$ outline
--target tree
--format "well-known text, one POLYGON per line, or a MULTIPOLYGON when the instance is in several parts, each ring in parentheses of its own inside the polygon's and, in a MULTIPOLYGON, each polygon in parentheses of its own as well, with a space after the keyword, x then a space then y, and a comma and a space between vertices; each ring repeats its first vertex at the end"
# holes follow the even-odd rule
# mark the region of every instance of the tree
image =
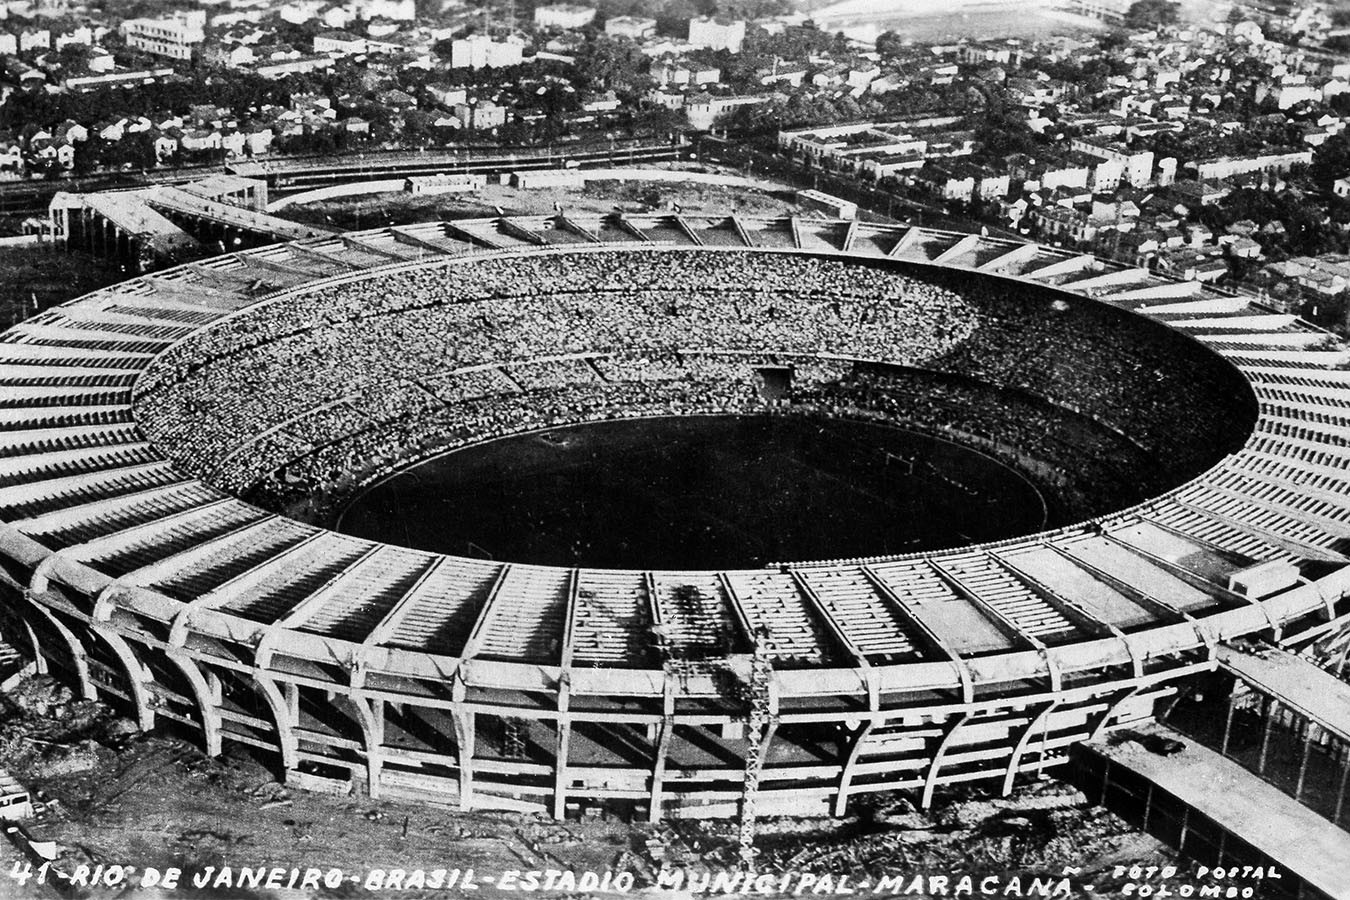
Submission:
POLYGON ((898 56, 904 51, 904 38, 896 32, 887 30, 878 35, 875 44, 876 52, 884 58, 898 56))
POLYGON ((1175 24, 1179 21, 1178 4, 1172 0, 1136 0, 1129 8, 1124 17, 1125 24, 1132 28, 1148 29, 1175 24))
POLYGON ((589 87, 595 90, 614 90, 622 92, 629 92, 642 87, 650 60, 642 54, 635 43, 628 39, 599 34, 580 49, 576 57, 576 68, 589 87))
POLYGON ((1035 154, 1040 147, 1025 118, 1009 111, 999 103, 992 103, 987 106, 976 125, 976 137, 985 155, 990 158, 1004 158, 1015 153, 1035 154))
POLYGON ((1329 191, 1336 179, 1350 175, 1350 136, 1343 132, 1330 138, 1314 151, 1313 158, 1308 170, 1308 174, 1314 185, 1320 190, 1329 191))

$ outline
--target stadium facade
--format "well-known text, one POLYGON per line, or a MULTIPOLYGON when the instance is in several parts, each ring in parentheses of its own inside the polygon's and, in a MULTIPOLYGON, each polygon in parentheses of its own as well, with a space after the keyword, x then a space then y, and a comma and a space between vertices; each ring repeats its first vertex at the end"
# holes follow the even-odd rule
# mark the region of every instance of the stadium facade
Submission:
MULTIPOLYGON (((1314 629, 1346 612, 1350 529, 1350 351, 1326 333, 1246 297, 1047 247, 912 227, 785 218, 557 215, 385 228, 237 253, 126 282, 45 312, 11 329, 0 344, 0 614, 45 669, 126 710, 144 730, 169 722, 193 732, 211 755, 233 742, 266 751, 292 783, 459 805, 552 812, 604 801, 655 817, 734 814, 750 781, 759 813, 843 812, 862 794, 906 788, 928 803, 942 786, 989 779, 1003 786, 1063 764, 1072 744, 1155 713, 1194 674, 1213 670, 1221 641, 1314 629), (358 540, 301 522, 307 494, 342 496, 410 461, 483 437, 496 421, 515 431, 617 415, 789 408, 793 398, 750 394, 763 367, 800 371, 812 404, 868 405, 826 390, 863 373, 873 410, 904 409, 886 393, 918 370, 950 379, 970 316, 917 335, 900 357, 832 345, 832 334, 878 332, 867 318, 816 336, 818 347, 677 346, 675 353, 626 345, 549 347, 511 332, 491 296, 471 297, 475 267, 546 266, 623 284, 625 267, 661 270, 736 257, 752 267, 896 271, 960 301, 963 285, 980 285, 987 302, 1075 306, 1075 322, 1110 325, 1099 340, 1071 328, 1099 371, 1075 370, 1072 349, 1052 342, 1065 326, 1015 322, 999 340, 1010 346, 1032 326, 1068 364, 1043 380, 1061 412, 1102 426, 1089 442, 1046 451, 1086 456, 1108 438, 1133 455, 1117 481, 1151 462, 1167 470, 1154 491, 1120 508, 1084 493, 1089 520, 1024 538, 915 556, 793 563, 740 571, 684 572, 553 568, 445 556, 358 540), (458 376, 393 378, 343 363, 352 325, 481 304, 483 310, 451 325, 488 329, 501 358, 447 342, 440 367, 458 376), (1127 372, 1131 395, 1093 402, 1063 391, 1127 372), (433 283, 449 293, 425 301, 403 290, 433 283), (1132 401, 1162 412, 1156 421, 1127 412, 1132 401)), ((737 321, 680 309, 677 287, 644 277, 644 303, 674 321, 700 322, 699 341, 737 321)), ((1021 436, 957 429, 983 449, 1016 453, 1021 436)), ((633 323, 592 320, 590 333, 612 336, 633 323)), ((789 313, 761 295, 762 316, 778 321, 789 313)), ((588 333, 572 320, 555 335, 588 333)))

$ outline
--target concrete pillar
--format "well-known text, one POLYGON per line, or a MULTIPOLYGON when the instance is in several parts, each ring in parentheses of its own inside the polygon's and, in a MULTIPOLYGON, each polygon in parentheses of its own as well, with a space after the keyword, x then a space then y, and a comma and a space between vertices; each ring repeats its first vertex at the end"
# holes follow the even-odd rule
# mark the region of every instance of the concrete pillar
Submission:
POLYGON ((668 753, 674 730, 674 717, 668 714, 664 717, 659 729, 656 741, 652 773, 650 781, 650 793, 648 817, 650 822, 658 822, 663 810, 664 782, 668 753))
POLYGON ((1274 716, 1278 703, 1272 698, 1266 698, 1263 704, 1263 726, 1262 737, 1258 759, 1257 770, 1258 775, 1264 776, 1274 716))
POLYGON ((38 612, 51 626, 66 646, 83 699, 98 700, 97 690, 90 676, 87 651, 73 633, 58 617, 39 602, 30 600, 30 607, 38 612))
POLYGON ((452 721, 455 728, 457 757, 459 776, 460 807, 462 811, 472 809, 473 782, 473 762, 476 740, 476 714, 460 706, 451 710, 452 721))
POLYGON ((48 675, 48 666, 46 658, 43 654, 39 637, 27 619, 21 619, 31 648, 36 673, 40 675, 48 675))
POLYGON ((569 721, 561 718, 557 724, 555 766, 555 780, 552 813, 554 818, 558 820, 564 819, 567 798, 568 770, 568 759, 570 744, 571 725, 569 721))
POLYGON ((102 640, 122 666, 127 685, 127 692, 131 698, 135 710, 137 725, 143 733, 153 729, 155 717, 148 686, 151 679, 147 671, 124 638, 116 632, 109 629, 96 627, 92 631, 96 638, 102 640))
POLYGON ((1300 762, 1294 795, 1295 800, 1301 801, 1310 755, 1310 743, 1311 723, 1303 719, 1302 728, 1302 738, 1300 742, 1300 762))
POLYGON ((203 731, 204 750, 208 756, 218 756, 221 751, 222 741, 219 709, 212 701, 213 692, 195 661, 181 652, 170 651, 166 657, 183 675, 190 687, 198 707, 199 717, 203 731))
POLYGON ((1336 804, 1332 820, 1334 824, 1340 826, 1346 798, 1347 785, 1350 780, 1350 745, 1342 743, 1340 751, 1341 778, 1340 776, 1336 804))
POLYGON ((370 701, 368 709, 369 713, 369 731, 367 737, 368 792, 373 799, 380 795, 380 783, 383 761, 383 744, 385 728, 385 712, 383 700, 376 699, 370 701))
POLYGON ((1237 694, 1237 682, 1235 679, 1228 696, 1225 722, 1221 744, 1220 752, 1222 756, 1227 756, 1236 704, 1237 694))

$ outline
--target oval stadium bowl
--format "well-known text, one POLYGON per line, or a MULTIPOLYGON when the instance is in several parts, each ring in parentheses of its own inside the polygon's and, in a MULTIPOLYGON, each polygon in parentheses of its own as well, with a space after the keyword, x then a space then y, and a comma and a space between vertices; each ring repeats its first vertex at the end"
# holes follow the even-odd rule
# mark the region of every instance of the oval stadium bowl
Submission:
POLYGON ((1215 668, 1214 647, 1235 637, 1299 635, 1345 610, 1350 523, 1350 353, 1330 335, 1247 296, 1039 245, 921 228, 790 218, 553 215, 384 228, 245 251, 133 279, 47 311, 10 329, 0 346, 0 613, 50 671, 131 714, 142 728, 185 727, 213 754, 232 741, 266 752, 291 784, 458 805, 565 813, 571 804, 613 803, 649 817, 735 814, 752 759, 759 813, 843 813, 860 793, 910 789, 927 804, 940 786, 989 779, 1009 791, 1019 776, 1063 765, 1072 746, 1112 726, 1145 718, 1189 676, 1215 668), (789 561, 742 569, 553 567, 441 554, 354 537, 322 527, 367 488, 426 459, 500 437, 617 418, 723 414, 840 417, 895 424, 965 445, 1026 473, 1047 503, 1047 530, 901 555, 789 561))

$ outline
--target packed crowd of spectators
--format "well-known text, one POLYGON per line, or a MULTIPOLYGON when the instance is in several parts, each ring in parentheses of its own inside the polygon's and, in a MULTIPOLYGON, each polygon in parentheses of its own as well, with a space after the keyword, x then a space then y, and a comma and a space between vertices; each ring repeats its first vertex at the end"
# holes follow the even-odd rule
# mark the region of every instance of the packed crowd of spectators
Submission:
POLYGON ((137 383, 137 420, 150 437, 188 470, 234 491, 292 496, 339 483, 352 471, 375 472, 430 452, 526 429, 619 416, 738 411, 770 403, 757 388, 757 367, 792 365, 795 402, 820 409, 854 409, 972 436, 1044 465, 1068 486, 1104 478, 1111 496, 1128 494, 1131 471, 1136 492, 1185 478, 1246 437, 1241 378, 1180 335, 1111 308, 969 273, 776 254, 630 249, 453 260, 323 287, 261 305, 176 345, 137 383), (854 364, 884 363, 954 378, 855 377, 854 364))
POLYGON ((377 384, 427 379, 450 370, 495 364, 509 372, 513 364, 549 356, 641 348, 664 352, 681 348, 847 354, 873 359, 916 360, 954 346, 974 329, 973 311, 958 294, 882 269, 833 261, 744 254, 633 251, 478 260, 419 269, 326 288, 258 307, 171 349, 138 384, 138 420, 194 470, 246 439, 377 384))
POLYGON ((926 371, 861 366, 848 378, 793 390, 794 408, 835 417, 877 419, 983 449, 1028 475, 1043 488, 1042 495, 1051 499, 1051 519, 1066 523, 1136 503, 1166 488, 1165 470, 1135 443, 1092 419, 1018 392, 999 389, 974 379, 926 371))
POLYGON ((1088 416, 1125 435, 1176 470, 1199 470, 1212 460, 1216 450, 1233 452, 1244 443, 1258 410, 1242 375, 1185 335, 1107 304, 1059 297, 1049 294, 1008 292, 1005 285, 959 272, 945 277, 972 283, 965 295, 979 301, 980 325, 973 337, 939 359, 929 360, 924 367, 966 376, 1008 389, 1018 390, 1088 416))
POLYGON ((557 389, 482 396, 449 404, 430 417, 389 420, 310 449, 307 454, 266 457, 266 451, 251 454, 223 477, 247 488, 251 500, 317 521, 325 519, 356 488, 396 467, 490 437, 563 425, 615 419, 704 414, 740 414, 765 409, 750 380, 700 380, 693 371, 682 378, 657 381, 601 382, 568 385, 557 389))

